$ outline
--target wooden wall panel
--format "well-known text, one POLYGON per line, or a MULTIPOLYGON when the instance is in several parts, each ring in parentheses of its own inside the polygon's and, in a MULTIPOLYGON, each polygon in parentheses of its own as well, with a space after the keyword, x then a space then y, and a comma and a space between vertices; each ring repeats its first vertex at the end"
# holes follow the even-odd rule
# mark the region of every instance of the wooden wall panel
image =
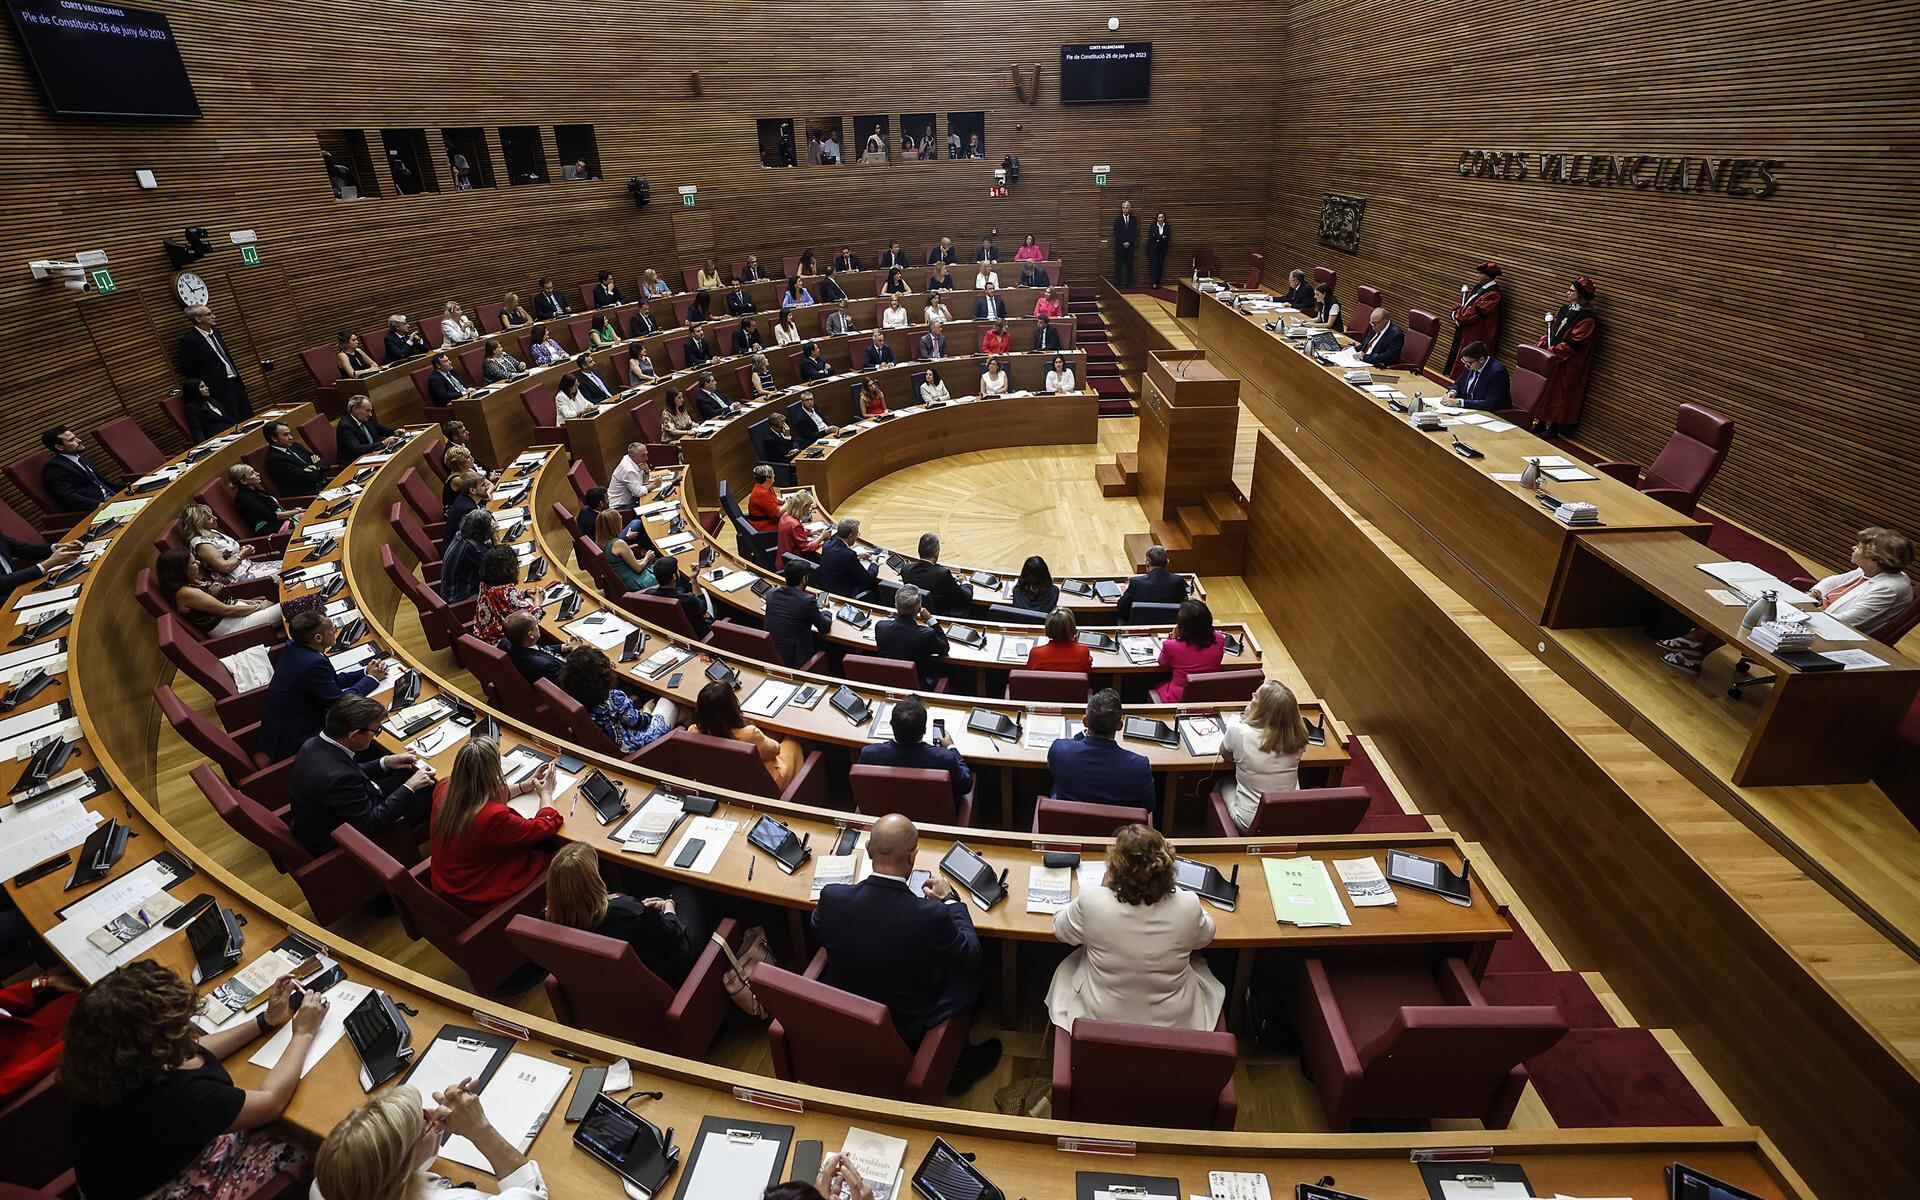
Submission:
POLYGON ((772 263, 811 244, 823 257, 848 240, 869 257, 892 235, 916 249, 946 233, 969 249, 989 224, 1000 227, 1008 254, 1024 231, 1050 239, 1085 285, 1121 190, 1171 213, 1183 248, 1207 239, 1231 262, 1258 247, 1266 225, 1267 129, 1284 89, 1271 61, 1286 15, 1269 4, 1123 1, 1098 8, 999 1, 948 7, 884 0, 850 10, 756 3, 701 8, 583 0, 557 8, 519 0, 398 7, 355 0, 308 10, 246 0, 168 6, 206 117, 189 123, 68 122, 50 118, 13 36, 0 34, 0 115, 7 130, 0 171, 0 333, 8 346, 50 346, 65 362, 56 389, 21 386, 46 364, 9 358, 0 385, 26 401, 10 408, 10 433, 41 424, 41 403, 150 410, 156 381, 141 377, 138 392, 107 386, 74 311, 103 305, 29 279, 26 261, 103 248, 123 293, 147 292, 167 349, 183 328, 158 240, 206 225, 218 248, 202 265, 229 336, 277 363, 273 392, 306 381, 297 352, 346 328, 371 329, 393 311, 435 316, 449 297, 474 307, 551 271, 567 291, 604 265, 626 281, 650 264, 670 278, 712 249, 730 258, 751 250, 772 263), (594 125, 604 180, 398 196, 383 165, 380 198, 333 200, 320 164, 318 131, 361 129, 378 158, 381 128, 424 127, 436 148, 441 127, 484 127, 496 174, 504 174, 498 127, 541 125, 550 170, 558 174, 554 124, 594 125), (758 166, 755 118, 841 114, 901 113, 934 111, 985 111, 989 160, 774 170, 758 166), (1108 40, 1107 16, 1122 18, 1121 38, 1155 42, 1153 99, 1145 105, 1061 106, 1057 56, 1062 42, 1108 40), (1006 152, 1021 157, 1023 177, 1007 200, 987 198, 991 169, 1006 152), (1014 62, 1040 64, 1039 103, 1019 103, 1008 70, 1014 62), (263 266, 243 268, 228 231, 256 229, 263 266), (687 251, 677 245, 682 184, 699 187, 687 251), (637 210, 623 187, 633 174, 649 179, 655 203, 637 210), (1095 190, 1090 166, 1112 164, 1112 189, 1095 190), (140 191, 135 169, 154 169, 160 188, 140 191), (693 98, 687 74, 698 69, 704 94, 693 98), (1221 98, 1231 98, 1233 120, 1218 119, 1221 98))
POLYGON ((1345 305, 1361 283, 1382 287, 1398 319, 1410 304, 1444 314, 1480 260, 1501 262, 1509 300, 1500 353, 1509 364, 1517 334, 1533 340, 1575 272, 1595 278, 1605 328, 1579 438, 1610 456, 1647 463, 1670 431, 1678 402, 1701 401, 1739 422, 1732 458, 1707 495, 1708 506, 1835 565, 1861 525, 1880 522, 1920 535, 1920 427, 1911 419, 1920 396, 1896 346, 1920 318, 1920 155, 1920 58, 1912 39, 1920 5, 1849 0, 1815 9, 1762 0, 1665 5, 1639 0, 1574 9, 1546 0, 1519 0, 1473 16, 1434 5, 1296 0, 1284 73, 1294 102, 1278 130, 1267 249, 1270 279, 1296 264, 1335 266, 1345 305), (1539 153, 1747 156, 1783 160, 1778 193, 1763 200, 1541 182, 1539 153), (1319 246, 1316 223, 1323 193, 1361 196, 1368 202, 1357 256, 1319 246), (1533 177, 1519 183, 1459 177, 1461 150, 1531 151, 1533 177))

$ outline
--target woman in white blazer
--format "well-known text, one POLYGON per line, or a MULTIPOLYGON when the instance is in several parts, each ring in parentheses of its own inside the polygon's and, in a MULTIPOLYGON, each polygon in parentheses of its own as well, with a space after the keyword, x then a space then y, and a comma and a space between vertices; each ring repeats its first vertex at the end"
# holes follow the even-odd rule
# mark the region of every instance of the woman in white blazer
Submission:
POLYGON ((477 341, 480 335, 479 331, 471 319, 467 317, 458 301, 449 301, 444 308, 441 326, 443 345, 462 345, 477 341))
POLYGON ((1218 1023, 1226 991, 1197 953, 1213 940, 1216 925, 1195 894, 1174 888, 1173 854, 1160 834, 1141 824, 1121 829, 1108 855, 1103 886, 1084 890, 1054 917, 1056 939, 1078 947, 1055 972, 1046 999, 1051 1023, 1069 1031, 1080 1017, 1182 1029, 1211 1030, 1218 1023))

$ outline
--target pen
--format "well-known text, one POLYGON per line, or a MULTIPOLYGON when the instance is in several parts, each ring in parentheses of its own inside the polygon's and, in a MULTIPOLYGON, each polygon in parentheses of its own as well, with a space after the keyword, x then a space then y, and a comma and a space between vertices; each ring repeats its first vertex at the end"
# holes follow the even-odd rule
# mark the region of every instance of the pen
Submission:
POLYGON ((585 1057, 563 1049, 556 1048, 551 1051, 553 1055, 571 1061, 584 1064, 588 1064, 591 1060, 585 1057))
POLYGON ((755 859, 750 856, 749 861, 748 881, 751 881, 753 877, 755 859))

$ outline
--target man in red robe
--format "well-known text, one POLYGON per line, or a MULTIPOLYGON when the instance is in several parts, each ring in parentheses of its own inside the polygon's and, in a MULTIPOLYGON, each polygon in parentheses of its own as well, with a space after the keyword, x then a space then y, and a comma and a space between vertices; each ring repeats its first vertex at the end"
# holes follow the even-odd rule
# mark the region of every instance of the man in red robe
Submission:
POLYGON ((1546 315, 1547 332, 1536 345, 1547 350, 1554 364, 1538 403, 1534 432, 1549 438, 1578 422, 1583 405, 1598 326, 1597 316, 1591 309, 1596 287, 1586 276, 1577 276, 1568 287, 1568 302, 1555 314, 1546 315))
POLYGON ((1451 316, 1455 326, 1454 337, 1447 356, 1447 373, 1450 378, 1460 373, 1459 349, 1468 343, 1480 342, 1489 347, 1497 345, 1502 297, 1498 281, 1502 269, 1491 261, 1479 264, 1476 284, 1461 286, 1461 303, 1452 309, 1451 316))

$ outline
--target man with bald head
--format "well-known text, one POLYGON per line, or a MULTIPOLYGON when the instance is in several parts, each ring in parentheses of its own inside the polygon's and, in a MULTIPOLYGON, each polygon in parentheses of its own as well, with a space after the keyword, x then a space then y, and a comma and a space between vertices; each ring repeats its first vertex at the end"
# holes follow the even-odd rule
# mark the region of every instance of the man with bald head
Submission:
MULTIPOLYGON (((873 873, 860 883, 824 887, 812 920, 814 933, 830 957, 822 982, 885 1005, 908 1049, 916 1049, 927 1032, 949 1018, 966 1015, 975 1001, 981 948, 966 905, 948 882, 935 874, 916 890, 909 886, 918 847, 918 830, 906 816, 890 813, 873 824, 867 845, 873 873)), ((963 1049, 949 1082, 949 1093, 960 1094, 989 1072, 1001 1057, 1001 1042, 991 1039, 963 1049)))
POLYGON ((232 421, 237 422, 254 415, 245 384, 239 373, 236 358, 218 331, 216 315, 206 304, 197 304, 186 310, 191 326, 181 337, 178 348, 178 359, 182 374, 187 378, 205 380, 214 400, 232 421))

